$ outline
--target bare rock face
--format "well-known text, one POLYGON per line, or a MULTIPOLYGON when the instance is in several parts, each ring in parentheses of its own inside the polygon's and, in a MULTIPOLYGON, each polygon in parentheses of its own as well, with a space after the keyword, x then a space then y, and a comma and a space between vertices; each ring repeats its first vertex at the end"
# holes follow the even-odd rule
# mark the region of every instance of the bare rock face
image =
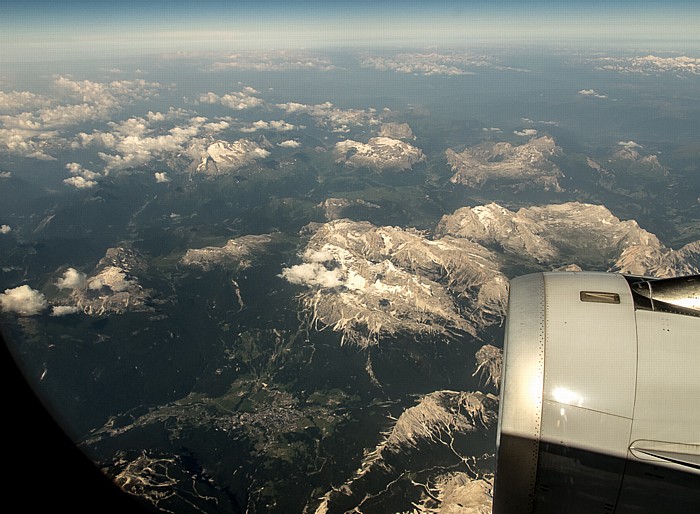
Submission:
POLYGON ((700 240, 688 244, 677 250, 673 250, 662 246, 632 246, 625 249, 615 265, 616 269, 621 273, 637 275, 651 276, 661 278, 667 278, 687 275, 700 274, 700 240))
POLYGON ((199 249, 189 249, 181 259, 181 263, 187 266, 193 266, 201 268, 205 270, 210 270, 216 267, 226 267, 235 266, 239 269, 244 269, 252 266, 252 260, 255 254, 265 250, 268 245, 273 242, 273 237, 267 233, 260 235, 248 235, 229 240, 223 247, 206 247, 199 249))
POLYGON ((93 274, 87 276, 80 274, 71 268, 66 273, 65 277, 72 277, 71 281, 59 281, 60 287, 71 290, 68 301, 80 310, 89 315, 119 314, 128 311, 149 311, 153 309, 146 304, 151 292, 140 285, 137 274, 145 270, 145 263, 135 251, 127 247, 117 247, 108 249, 105 255, 96 266, 93 274))
POLYGON ((659 163, 657 155, 652 154, 646 155, 642 155, 638 149, 639 145, 634 146, 630 145, 627 145, 616 151, 612 156, 612 160, 620 160, 629 161, 633 163, 638 163, 642 169, 663 174, 668 174, 667 170, 659 163))
POLYGON ((231 143, 224 141, 216 141, 208 146, 199 164, 196 169, 197 172, 204 173, 208 175, 216 175, 232 171, 251 163, 259 159, 263 159, 269 156, 270 152, 262 145, 256 142, 245 139, 241 139, 231 143))
POLYGON ((502 367, 503 351, 495 346, 488 344, 479 349, 475 355, 477 366, 473 376, 479 375, 480 378, 484 380, 484 385, 492 384, 498 389, 500 385, 502 373, 502 367))
POLYGON ((662 247, 657 237, 643 229, 634 221, 621 221, 603 206, 572 202, 567 203, 525 208, 513 212, 494 203, 484 206, 457 209, 454 214, 444 216, 438 225, 437 234, 456 234, 487 246, 498 245, 509 253, 555 267, 577 263, 586 267, 612 265, 626 248, 636 246, 654 248, 662 247))
POLYGON ((473 479, 466 473, 452 472, 436 477, 432 486, 427 489, 427 494, 415 508, 417 513, 444 514, 491 514, 492 510, 493 486, 493 481, 491 477, 473 479))
POLYGON ((597 172, 599 185, 615 193, 640 199, 653 199, 675 182, 675 178, 669 173, 668 169, 661 164, 657 155, 648 153, 643 146, 633 141, 620 141, 616 147, 609 154, 604 163, 599 163, 587 157, 588 166, 597 172))
POLYGON ((416 139, 408 123, 389 122, 381 124, 379 135, 381 137, 385 137, 397 139, 416 139))
POLYGON ((497 421, 498 401, 495 396, 478 392, 435 391, 422 397, 416 405, 405 410, 374 450, 367 453, 355 475, 341 486, 327 493, 316 510, 317 514, 336 512, 361 512, 364 503, 369 500, 376 510, 385 498, 389 501, 395 500, 392 488, 398 486, 402 492, 417 496, 415 500, 403 499, 418 512, 457 512, 456 507, 468 507, 473 510, 458 510, 462 512, 490 513, 491 475, 481 457, 494 449, 492 439, 497 421), (435 466, 431 459, 438 459, 441 465, 435 466), (450 468, 453 472, 445 473, 445 468, 450 468))
POLYGON ((334 150, 336 161, 345 165, 358 167, 363 166, 378 170, 384 170, 388 169, 403 170, 409 169, 416 163, 425 159, 421 150, 403 141, 389 137, 373 137, 366 144, 357 141, 347 140, 336 143, 334 150))
MULTIPOLYGON (((509 283, 501 271, 501 253, 507 253, 511 261, 527 266, 544 266, 552 270, 618 270, 625 273, 660 276, 697 273, 700 266, 699 241, 678 250, 669 250, 656 237, 633 221, 621 221, 604 206, 570 202, 519 209, 517 213, 495 204, 460 209, 442 218, 433 238, 416 230, 375 226, 370 223, 339 219, 310 228, 313 234, 301 255, 303 263, 283 269, 281 276, 290 282, 307 287, 300 297, 302 306, 313 326, 320 329, 328 328, 343 333, 342 341, 365 347, 377 344, 381 338, 400 334, 453 336, 458 333, 476 334, 478 330, 503 319, 509 283)), ((491 382, 496 386, 498 378, 492 374, 491 382)))
POLYGON ((374 209, 380 208, 380 206, 361 199, 329 198, 326 199, 317 206, 324 210, 325 218, 329 221, 344 218, 344 212, 349 208, 359 206, 374 209))
POLYGON ((495 397, 478 392, 474 393, 449 391, 437 391, 424 396, 417 405, 406 410, 399 418, 378 453, 388 452, 398 454, 411 448, 415 448, 423 441, 428 441, 458 433, 463 435, 492 427, 496 421, 495 397))
POLYGON ((314 326, 327 327, 343 333, 343 340, 365 347, 377 343, 381 337, 403 333, 444 335, 450 337, 459 331, 475 335, 477 326, 490 324, 502 316, 507 298, 507 279, 500 273, 497 255, 464 238, 446 237, 431 241, 421 232, 393 227, 377 227, 367 222, 356 222, 343 219, 321 225, 308 243, 302 255, 303 263, 283 270, 281 276, 291 282, 306 286, 307 290, 301 294, 301 302, 314 326))
POLYGON ((490 182, 512 183, 519 189, 529 188, 533 185, 545 190, 562 191, 559 180, 564 174, 550 159, 561 152, 554 139, 548 135, 537 138, 533 138, 528 142, 518 146, 514 146, 506 142, 486 142, 458 153, 451 149, 446 150, 446 158, 454 173, 451 182, 463 184, 470 187, 477 187, 490 182))

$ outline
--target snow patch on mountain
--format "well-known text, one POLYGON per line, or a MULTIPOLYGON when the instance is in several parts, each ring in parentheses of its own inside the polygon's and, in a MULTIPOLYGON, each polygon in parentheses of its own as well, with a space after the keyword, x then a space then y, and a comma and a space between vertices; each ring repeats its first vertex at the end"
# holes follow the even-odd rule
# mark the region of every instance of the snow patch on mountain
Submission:
POLYGON ((336 162, 355 167, 364 166, 380 170, 391 169, 404 170, 409 169, 416 163, 421 161, 425 158, 421 150, 401 140, 388 137, 373 137, 366 144, 357 141, 347 140, 336 143, 334 151, 336 162))
POLYGON ((612 265, 626 248, 634 246, 657 248, 662 245, 655 235, 643 229, 633 220, 621 221, 603 206, 574 202, 524 208, 514 212, 494 203, 483 206, 459 208, 454 214, 443 216, 437 228, 437 234, 449 233, 465 237, 488 247, 498 246, 508 253, 518 257, 555 267, 576 263, 584 267, 612 265))
POLYGON ((205 152, 196 168, 196 171, 210 175, 215 175, 235 170, 243 166, 268 157, 270 153, 263 144, 246 139, 241 139, 231 143, 220 140, 214 142, 207 147, 205 152))
POLYGON ((499 270, 499 258, 487 249, 464 238, 448 236, 434 240, 415 230, 392 227, 377 227, 370 223, 341 219, 320 225, 302 253, 303 263, 283 269, 281 276, 290 282, 306 286, 299 298, 313 325, 322 328, 328 327, 343 334, 343 340, 365 347, 378 343, 380 338, 400 333, 454 335, 462 331, 474 335, 477 327, 484 326, 501 319, 507 297, 507 280, 499 270))

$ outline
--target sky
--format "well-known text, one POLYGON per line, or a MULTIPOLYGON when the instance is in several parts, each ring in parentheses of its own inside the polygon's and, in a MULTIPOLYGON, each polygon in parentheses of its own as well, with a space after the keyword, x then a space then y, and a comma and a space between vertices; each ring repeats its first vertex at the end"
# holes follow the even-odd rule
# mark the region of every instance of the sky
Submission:
POLYGON ((344 46, 406 46, 415 45, 462 46, 475 43, 560 42, 579 40, 614 42, 673 40, 689 47, 699 48, 700 2, 684 0, 651 1, 597 0, 579 2, 546 0, 515 1, 511 0, 413 1, 409 0, 299 1, 244 0, 240 1, 203 0, 196 2, 153 0, 108 2, 99 0, 47 1, 26 0, 0 3, 0 61, 41 60, 65 57, 142 54, 156 54, 164 52, 227 51, 254 48, 298 48, 344 46))

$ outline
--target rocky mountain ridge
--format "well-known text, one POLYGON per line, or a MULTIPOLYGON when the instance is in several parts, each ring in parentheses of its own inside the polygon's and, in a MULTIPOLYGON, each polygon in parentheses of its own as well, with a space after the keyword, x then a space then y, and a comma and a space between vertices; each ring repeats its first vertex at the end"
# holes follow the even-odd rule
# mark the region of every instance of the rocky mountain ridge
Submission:
POLYGON ((546 136, 534 137, 524 144, 515 146, 507 142, 486 142, 466 149, 459 154, 451 149, 446 150, 445 154, 454 174, 450 180, 454 183, 464 184, 469 187, 476 187, 493 182, 511 184, 518 189, 530 189, 534 185, 546 191, 563 191, 559 181, 564 175, 562 171, 551 159, 562 151, 553 138, 546 136))

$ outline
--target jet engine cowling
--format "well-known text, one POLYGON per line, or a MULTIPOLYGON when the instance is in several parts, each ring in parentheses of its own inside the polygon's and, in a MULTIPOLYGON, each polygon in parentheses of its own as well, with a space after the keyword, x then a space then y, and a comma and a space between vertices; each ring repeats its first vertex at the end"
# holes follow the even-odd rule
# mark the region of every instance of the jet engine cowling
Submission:
POLYGON ((700 302, 693 308, 693 294, 700 293, 700 276, 661 281, 610 273, 554 272, 525 275, 511 281, 504 347, 493 513, 656 512, 667 508, 671 495, 678 512, 699 512, 700 502, 700 302), (666 300, 674 297, 686 296, 687 301, 675 304, 666 300), (654 302, 654 289, 665 297, 654 302))

